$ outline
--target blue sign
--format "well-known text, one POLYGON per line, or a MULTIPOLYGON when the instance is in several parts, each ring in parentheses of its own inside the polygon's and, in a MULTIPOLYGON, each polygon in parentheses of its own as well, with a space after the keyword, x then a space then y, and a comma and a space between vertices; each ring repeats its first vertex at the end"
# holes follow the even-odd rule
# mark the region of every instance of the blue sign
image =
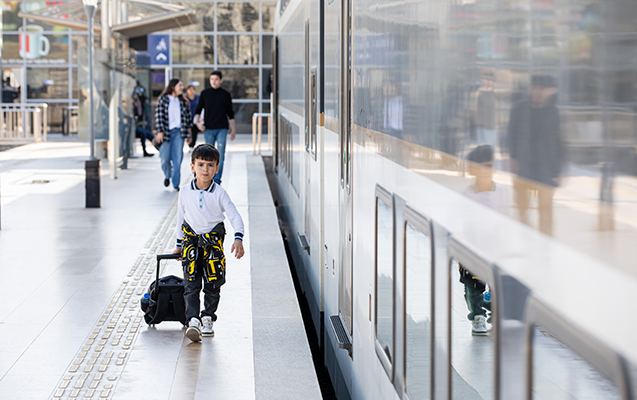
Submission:
POLYGON ((150 53, 151 61, 151 65, 168 65, 169 63, 170 52, 169 41, 169 35, 161 34, 149 34, 148 37, 148 52, 150 53))

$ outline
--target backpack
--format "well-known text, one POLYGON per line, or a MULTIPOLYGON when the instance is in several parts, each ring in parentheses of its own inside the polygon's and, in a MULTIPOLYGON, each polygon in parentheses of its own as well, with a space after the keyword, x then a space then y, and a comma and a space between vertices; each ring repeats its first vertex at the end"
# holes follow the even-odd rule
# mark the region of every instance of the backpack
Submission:
POLYGON ((160 261, 163 259, 175 259, 179 258, 180 254, 169 254, 165 255, 157 255, 157 265, 156 280, 150 284, 148 291, 149 299, 148 303, 140 303, 144 312, 144 318, 147 324, 151 325, 160 323, 163 321, 178 321, 185 325, 186 323, 184 293, 184 279, 171 275, 159 278, 160 261))

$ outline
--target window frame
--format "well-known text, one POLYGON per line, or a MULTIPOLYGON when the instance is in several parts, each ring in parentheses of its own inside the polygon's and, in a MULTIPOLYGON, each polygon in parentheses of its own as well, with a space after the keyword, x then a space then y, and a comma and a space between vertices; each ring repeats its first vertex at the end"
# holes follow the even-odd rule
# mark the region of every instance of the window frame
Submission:
POLYGON ((395 223, 393 201, 392 194, 387 190, 378 184, 376 184, 374 202, 374 303, 373 321, 374 331, 374 344, 375 352, 380 362, 392 383, 394 380, 393 362, 396 358, 396 340, 395 329, 396 317, 395 312, 396 292, 395 287, 396 269, 394 257, 395 251, 394 252, 395 243, 393 231, 393 227, 395 223), (379 199, 389 206, 392 213, 392 308, 392 341, 391 345, 392 349, 393 360, 389 359, 378 339, 378 244, 378 201, 379 199))
POLYGON ((628 362, 619 354, 587 333, 574 326, 559 314, 536 297, 531 295, 528 300, 525 311, 525 335, 524 342, 526 358, 525 363, 525 400, 533 400, 533 355, 534 329, 537 325, 547 330, 558 340, 600 372, 604 371, 606 377, 616 385, 624 400, 632 400, 631 376, 628 362))
POLYGON ((478 275, 489 285, 491 294, 491 317, 493 322, 491 330, 492 341, 494 348, 494 393, 493 400, 500 400, 500 373, 501 369, 500 360, 501 355, 500 330, 500 324, 499 322, 501 305, 499 299, 499 294, 502 293, 500 281, 495 266, 473 249, 467 246, 452 235, 447 244, 447 356, 447 390, 449 395, 449 399, 453 400, 452 347, 452 311, 452 292, 451 287, 452 281, 457 275, 453 260, 463 265, 471 266, 470 270, 478 275))
POLYGON ((434 274, 435 258, 433 228, 431 219, 418 212, 413 208, 407 205, 404 212, 403 225, 403 287, 403 320, 402 318, 403 364, 402 376, 403 382, 403 398, 410 400, 413 398, 408 394, 407 365, 407 259, 407 227, 409 223, 419 232, 426 236, 429 240, 430 244, 430 263, 429 267, 430 281, 430 306, 429 347, 429 399, 434 399, 433 387, 434 377, 433 359, 434 351, 434 322, 435 298, 434 293, 435 283, 434 274))

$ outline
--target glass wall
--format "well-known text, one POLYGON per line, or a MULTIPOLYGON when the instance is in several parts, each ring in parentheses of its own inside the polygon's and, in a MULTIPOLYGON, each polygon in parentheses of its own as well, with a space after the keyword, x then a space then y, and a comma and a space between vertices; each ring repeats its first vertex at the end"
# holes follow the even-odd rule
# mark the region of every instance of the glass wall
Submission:
POLYGON ((210 86, 209 79, 210 72, 218 68, 223 74, 222 87, 232 94, 234 104, 236 125, 238 133, 251 133, 253 112, 270 112, 270 103, 272 59, 271 55, 275 2, 218 2, 184 2, 174 3, 196 10, 200 23, 163 33, 169 36, 172 50, 167 67, 152 65, 152 68, 164 68, 170 72, 168 76, 181 78, 186 86, 190 84, 195 86, 197 95, 210 86))
MULTIPOLYGON (((170 50, 167 63, 163 65, 151 65, 153 76, 165 78, 155 84, 163 86, 167 78, 178 77, 195 86, 197 94, 209 86, 209 74, 216 69, 222 70, 224 77, 222 87, 232 93, 238 133, 251 133, 251 118, 253 112, 269 112, 270 104, 272 57, 271 48, 275 5, 273 1, 230 2, 200 1, 202 2, 175 2, 196 11, 200 23, 160 33, 168 36, 170 50)), ((47 7, 47 2, 41 1, 8 2, 0 2, 2 9, 2 20, 1 65, 3 82, 8 82, 15 89, 14 102, 33 103, 48 102, 50 132, 61 132, 66 108, 78 106, 78 51, 87 47, 87 33, 18 17, 20 11, 33 12, 47 7), (25 50, 20 47, 20 37, 24 34, 25 50)), ((100 34, 95 36, 95 46, 100 47, 100 34)))
POLYGON ((77 95, 73 96, 76 77, 73 72, 77 70, 77 60, 72 51, 82 42, 86 46, 86 32, 76 32, 63 27, 51 25, 18 17, 18 12, 22 11, 33 12, 45 7, 47 2, 1 2, 2 12, 2 45, 1 62, 3 82, 10 86, 3 85, 3 91, 10 90, 17 94, 13 96, 5 96, 4 100, 25 103, 48 103, 48 119, 50 132, 60 132, 62 128, 64 110, 71 106, 77 106, 77 95), (23 47, 19 41, 23 35, 23 47))

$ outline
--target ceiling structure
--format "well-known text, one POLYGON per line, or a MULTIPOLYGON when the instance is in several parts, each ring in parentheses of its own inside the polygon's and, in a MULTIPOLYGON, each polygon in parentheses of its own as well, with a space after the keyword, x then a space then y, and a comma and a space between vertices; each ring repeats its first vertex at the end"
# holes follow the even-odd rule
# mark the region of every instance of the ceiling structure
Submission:
MULTIPOLYGON (((122 13, 118 16, 110 16, 112 20, 121 20, 121 23, 111 23, 109 29, 110 34, 120 34, 128 38, 144 36, 155 32, 178 28, 198 23, 195 11, 179 5, 150 0, 102 0, 98 3, 106 2, 107 7, 120 7, 122 13)), ((35 11, 18 13, 19 17, 40 21, 51 25, 67 27, 76 30, 88 30, 88 24, 82 0, 72 0, 63 2, 35 11)), ((104 21, 100 14, 102 9, 101 4, 97 5, 94 21, 104 21)), ((94 22, 93 27, 96 33, 102 32, 102 25, 94 22)))

